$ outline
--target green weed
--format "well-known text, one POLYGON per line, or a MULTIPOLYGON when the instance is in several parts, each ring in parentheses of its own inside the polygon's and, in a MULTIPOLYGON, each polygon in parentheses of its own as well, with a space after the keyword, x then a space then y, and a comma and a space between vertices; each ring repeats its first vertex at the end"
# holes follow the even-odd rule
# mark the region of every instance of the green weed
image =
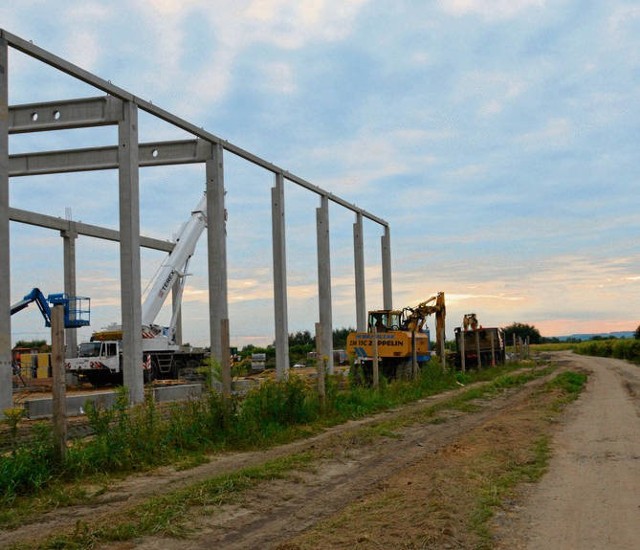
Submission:
MULTIPOLYGON (((515 381, 508 373, 519 366, 515 365, 462 374, 444 370, 434 362, 421 371, 417 380, 382 382, 378 390, 360 385, 350 385, 344 377, 327 376, 326 399, 322 408, 314 386, 297 377, 281 382, 267 382, 251 391, 244 399, 225 398, 215 391, 208 391, 199 399, 158 407, 149 392, 142 404, 129 407, 126 387, 118 391, 114 407, 107 409, 86 403, 87 418, 94 432, 94 436, 70 445, 63 464, 56 463, 50 430, 45 423, 32 442, 17 447, 14 454, 0 456, 0 498, 5 504, 21 495, 35 494, 58 480, 75 481, 99 474, 111 475, 143 470, 169 463, 183 465, 201 461, 206 453, 221 450, 265 447, 315 433, 325 427, 368 415, 483 379, 498 378, 484 390, 469 390, 458 395, 453 406, 469 411, 475 406, 471 401, 534 377, 533 371, 517 376, 515 381)), ((433 416, 431 411, 425 418, 433 416)))

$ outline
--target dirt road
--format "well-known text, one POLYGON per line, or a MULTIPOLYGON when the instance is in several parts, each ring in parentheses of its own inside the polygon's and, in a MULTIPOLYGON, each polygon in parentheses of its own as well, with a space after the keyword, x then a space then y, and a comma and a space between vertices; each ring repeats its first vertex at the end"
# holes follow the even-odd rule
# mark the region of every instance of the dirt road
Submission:
POLYGON ((554 455, 547 475, 530 490, 522 502, 515 520, 505 526, 513 535, 506 538, 500 548, 559 549, 623 549, 640 548, 640 402, 640 368, 618 360, 563 354, 573 363, 591 372, 588 388, 568 412, 561 429, 554 438, 554 455))

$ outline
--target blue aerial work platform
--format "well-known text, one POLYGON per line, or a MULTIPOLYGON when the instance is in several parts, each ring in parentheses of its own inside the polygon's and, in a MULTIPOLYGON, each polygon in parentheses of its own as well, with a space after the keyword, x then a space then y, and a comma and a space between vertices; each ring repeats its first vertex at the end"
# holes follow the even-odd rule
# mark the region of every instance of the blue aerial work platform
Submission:
POLYGON ((64 328, 77 328, 90 325, 90 299, 87 297, 82 297, 68 296, 64 293, 49 294, 46 299, 44 295, 38 288, 34 288, 21 300, 11 306, 11 315, 12 315, 28 307, 31 303, 35 302, 43 316, 47 327, 51 327, 51 305, 64 305, 64 328))

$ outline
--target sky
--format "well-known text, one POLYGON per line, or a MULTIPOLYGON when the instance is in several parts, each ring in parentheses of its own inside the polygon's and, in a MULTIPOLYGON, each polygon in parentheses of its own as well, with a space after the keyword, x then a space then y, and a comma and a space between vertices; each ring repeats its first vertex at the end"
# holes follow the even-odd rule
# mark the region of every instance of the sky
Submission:
MULTIPOLYGON (((161 0, 65 1, 23 0, 0 6, 1 27, 386 220, 391 228, 393 307, 416 305, 440 291, 446 292, 448 337, 466 313, 475 312, 483 326, 505 326, 517 321, 534 325, 544 336, 634 330, 640 322, 639 180, 640 94, 640 4, 632 1, 558 0, 161 0)), ((274 175, 226 153, 225 164, 231 342, 236 345, 272 343, 274 337, 270 193, 274 175)), ((10 206, 114 228, 118 227, 117 172, 107 171, 10 179, 10 206)), ((315 209, 320 205, 318 196, 288 181, 285 187, 289 331, 312 330, 318 317, 315 209)), ((142 169, 140 173, 141 234, 171 240, 199 200, 204 187, 204 169, 199 166, 142 169)), ((47 294, 63 290, 61 237, 53 231, 11 223, 11 297, 16 301, 37 285, 47 294)), ((118 244, 78 238, 77 294, 91 297, 92 328, 81 329, 80 339, 120 318, 118 244)), ((100 92, 11 49, 9 61, 9 104, 100 96, 100 92)), ((333 328, 355 326, 352 212, 332 204, 330 211, 333 328)), ((192 261, 183 303, 184 339, 195 345, 208 345, 207 269, 204 236, 192 261)), ((10 153, 116 144, 116 129, 106 128, 10 136, 10 153)), ((382 308, 380 225, 365 221, 366 308, 382 308)), ((12 340, 48 337, 38 312, 29 310, 12 317, 12 340)), ((184 139, 189 136, 141 112, 139 140, 184 139)), ((162 261, 163 253, 142 251, 143 290, 162 261)), ((168 322, 166 306, 158 321, 168 322)))

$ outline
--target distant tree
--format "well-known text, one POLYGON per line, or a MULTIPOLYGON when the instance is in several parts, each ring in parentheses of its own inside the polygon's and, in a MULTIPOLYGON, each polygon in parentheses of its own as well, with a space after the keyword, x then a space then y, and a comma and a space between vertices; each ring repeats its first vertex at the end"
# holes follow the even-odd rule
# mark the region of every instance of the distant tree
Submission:
POLYGON ((314 338, 308 330, 303 331, 297 331, 299 332, 289 334, 289 345, 292 346, 300 345, 301 346, 307 345, 314 344, 314 338))
POLYGON ((36 349, 40 351, 45 352, 49 351, 49 347, 46 340, 20 340, 16 342, 15 347, 19 348, 23 348, 36 349))
POLYGON ((348 335, 352 332, 356 332, 354 328, 349 327, 345 328, 335 329, 333 332, 333 345, 334 349, 346 349, 348 335))
POLYGON ((634 338, 636 339, 640 339, 640 326, 639 324, 634 333, 634 338))
POLYGON ((514 333, 516 337, 525 341, 528 336, 530 344, 537 344, 541 342, 541 336, 539 331, 532 325, 515 322, 504 328, 505 336, 507 344, 511 343, 513 339, 514 333))

